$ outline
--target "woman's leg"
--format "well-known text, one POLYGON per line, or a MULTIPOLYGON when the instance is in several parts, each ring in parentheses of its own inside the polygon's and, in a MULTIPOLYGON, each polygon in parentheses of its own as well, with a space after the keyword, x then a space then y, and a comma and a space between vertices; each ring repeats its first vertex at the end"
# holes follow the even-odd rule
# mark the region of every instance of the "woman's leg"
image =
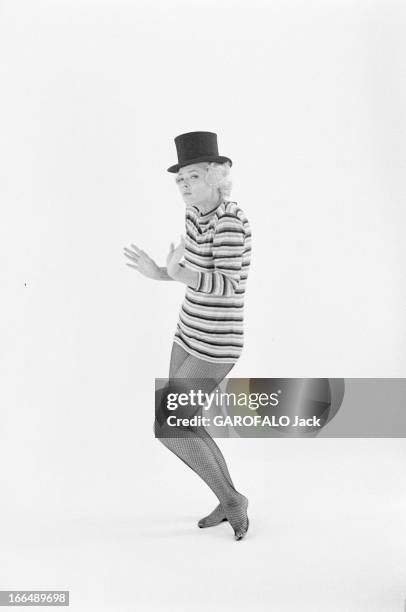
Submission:
MULTIPOLYGON (((202 526, 208 526, 228 519, 234 530, 236 539, 241 539, 245 534, 248 528, 247 506, 249 501, 235 489, 228 471, 225 460, 220 450, 208 433, 203 427, 184 427, 170 428, 164 423, 157 436, 162 442, 166 446, 189 466, 204 480, 217 496, 221 505, 210 515, 210 520, 203 522, 202 526)), ((172 368, 176 379, 182 379, 183 391, 186 391, 187 379, 192 378, 198 379, 205 392, 209 393, 213 391, 232 368, 233 364, 218 364, 204 361, 189 355, 178 369, 172 368)), ((190 406, 186 412, 189 417, 193 416, 198 410, 190 406)), ((171 380, 167 391, 171 392, 171 380)), ((179 383, 175 389, 179 393, 179 383)))
MULTIPOLYGON (((207 432, 204 436, 205 442, 209 445, 230 485, 235 489, 231 476, 228 469, 226 461, 220 449, 212 437, 207 432)), ((205 528, 215 526, 227 520, 224 510, 219 503, 214 510, 208 515, 202 518, 198 522, 198 526, 201 528, 205 528)), ((170 377, 178 376, 177 372, 178 372, 181 365, 185 360, 189 354, 181 347, 177 343, 173 343, 170 368, 170 377)), ((234 364, 228 364, 231 366, 226 373, 227 375, 234 364)), ((198 430, 196 430, 196 434, 198 435, 198 430)), ((220 380, 217 385, 221 382, 220 380)))
MULTIPOLYGON (((169 373, 169 377, 172 378, 176 377, 180 367, 190 354, 177 343, 173 342, 171 353, 169 373)), ((198 521, 198 526, 201 528, 205 528, 217 525, 228 520, 220 503, 212 512, 198 521)), ((225 476, 231 485, 235 488, 224 457, 221 451, 211 436, 210 437, 207 432, 204 437, 205 441, 211 448, 225 476)), ((234 364, 230 364, 231 368, 234 364)))
POLYGON ((190 354, 178 344, 175 342, 173 342, 171 353, 170 362, 169 374, 169 378, 174 378, 176 375, 176 373, 182 364, 185 360, 190 354))

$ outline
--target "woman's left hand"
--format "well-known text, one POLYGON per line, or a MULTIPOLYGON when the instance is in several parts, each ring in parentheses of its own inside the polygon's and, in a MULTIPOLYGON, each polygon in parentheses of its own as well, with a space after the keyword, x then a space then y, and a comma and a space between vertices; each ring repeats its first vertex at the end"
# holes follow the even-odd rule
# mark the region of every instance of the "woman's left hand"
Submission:
POLYGON ((175 248, 173 243, 171 243, 169 253, 166 260, 167 266, 167 271, 168 275, 174 278, 180 267, 179 264, 183 257, 185 248, 185 240, 183 236, 181 236, 181 240, 178 246, 175 248))

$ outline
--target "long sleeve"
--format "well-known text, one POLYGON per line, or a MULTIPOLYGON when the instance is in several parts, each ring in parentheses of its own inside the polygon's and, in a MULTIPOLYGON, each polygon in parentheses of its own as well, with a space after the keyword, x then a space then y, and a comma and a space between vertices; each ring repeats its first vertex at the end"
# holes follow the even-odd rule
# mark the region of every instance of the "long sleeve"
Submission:
POLYGON ((231 214, 225 214, 218 220, 213 238, 213 254, 214 272, 199 271, 199 276, 196 291, 218 296, 232 296, 238 287, 240 281, 245 240, 245 235, 242 222, 239 218, 231 214))

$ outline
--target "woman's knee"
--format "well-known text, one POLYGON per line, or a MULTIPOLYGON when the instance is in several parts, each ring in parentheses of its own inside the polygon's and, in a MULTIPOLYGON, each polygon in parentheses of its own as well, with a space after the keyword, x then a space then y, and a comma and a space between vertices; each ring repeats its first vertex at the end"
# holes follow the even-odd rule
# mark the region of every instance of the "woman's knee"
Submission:
POLYGON ((190 387, 182 380, 170 380, 166 386, 160 391, 159 395, 156 395, 155 402, 156 418, 161 426, 169 417, 174 416, 178 418, 183 418, 192 417, 198 411, 199 406, 190 401, 189 395, 190 393, 190 387))

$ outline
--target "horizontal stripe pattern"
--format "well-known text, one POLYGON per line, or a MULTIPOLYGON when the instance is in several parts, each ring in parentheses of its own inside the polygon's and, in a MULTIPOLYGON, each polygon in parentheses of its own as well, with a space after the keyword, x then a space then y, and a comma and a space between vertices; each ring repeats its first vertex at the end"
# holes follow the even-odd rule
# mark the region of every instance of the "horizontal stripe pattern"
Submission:
POLYGON ((241 354, 244 340, 244 299, 251 258, 251 229, 246 215, 236 202, 223 200, 217 208, 202 215, 195 205, 187 208, 185 218, 186 231, 184 261, 183 265, 198 272, 198 281, 196 287, 187 286, 180 312, 174 339, 179 344, 189 353, 201 359, 212 362, 235 363, 241 354))

